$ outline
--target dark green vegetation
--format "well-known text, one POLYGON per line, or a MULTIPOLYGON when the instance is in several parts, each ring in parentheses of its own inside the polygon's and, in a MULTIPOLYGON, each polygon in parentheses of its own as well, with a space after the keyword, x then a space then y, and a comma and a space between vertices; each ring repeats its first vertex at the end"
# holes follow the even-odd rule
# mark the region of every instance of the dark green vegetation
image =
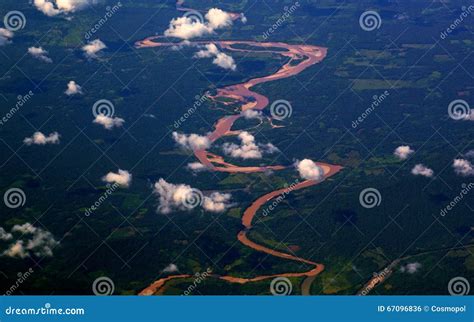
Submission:
MULTIPOLYGON (((76 13, 71 21, 46 17, 24 1, 3 0, 0 5, 0 16, 11 10, 20 10, 27 16, 27 28, 16 33, 11 45, 0 47, 0 103, 2 115, 14 105, 17 97, 33 89, 35 97, 0 130, 0 185, 3 191, 11 187, 21 187, 27 195, 26 207, 14 210, 1 206, 0 226, 8 228, 17 223, 32 222, 52 232, 60 243, 52 258, 1 259, 0 285, 6 290, 15 281, 17 273, 33 267, 35 272, 17 293, 34 294, 90 294, 93 280, 103 274, 114 280, 117 294, 135 294, 161 276, 161 270, 172 262, 184 273, 204 272, 209 267, 218 275, 250 276, 308 270, 294 263, 257 253, 236 242, 242 212, 256 197, 295 181, 295 171, 256 175, 203 173, 193 176, 183 168, 195 158, 176 149, 170 136, 175 121, 194 104, 194 98, 207 90, 274 72, 283 60, 263 54, 246 57, 233 52, 239 70, 227 73, 204 60, 192 60, 193 50, 133 49, 134 42, 165 30, 171 18, 178 16, 173 1, 121 1, 125 5, 96 35, 108 45, 100 60, 86 61, 79 49, 85 42, 83 34, 105 13, 105 5, 76 13), (174 183, 186 183, 202 190, 231 190, 237 206, 224 215, 214 215, 197 211, 166 216, 156 214, 157 201, 150 186, 160 177, 174 183), (84 213, 104 192, 101 176, 118 168, 130 170, 135 178, 130 189, 117 191, 93 215, 85 218, 84 213), (125 129, 107 131, 92 123, 92 104, 103 97, 114 102, 117 116, 126 119, 125 129), (62 135, 60 145, 21 147, 23 138, 32 135, 35 126, 45 133, 57 131, 62 135), (33 44, 47 49, 54 64, 43 64, 24 54, 33 44), (71 98, 63 94, 69 79, 83 85, 85 95, 71 98)), ((446 294, 449 279, 463 275, 474 285, 473 247, 449 252, 450 248, 474 243, 472 196, 442 218, 438 213, 461 191, 461 184, 473 181, 453 174, 452 159, 474 148, 471 122, 449 120, 446 108, 451 101, 461 97, 472 104, 474 17, 470 17, 446 39, 440 39, 440 32, 446 29, 460 13, 461 1, 453 1, 446 5, 429 1, 394 2, 384 1, 303 1, 290 20, 272 34, 268 40, 312 44, 330 48, 326 60, 295 77, 259 86, 257 90, 273 100, 285 99, 293 103, 293 117, 280 123, 286 127, 273 130, 266 122, 254 132, 259 143, 273 142, 283 153, 261 159, 255 164, 290 164, 296 159, 307 158, 345 166, 343 171, 323 184, 293 193, 266 218, 258 217, 250 238, 269 246, 287 251, 289 246, 297 246, 296 255, 325 264, 326 269, 312 285, 312 294, 355 294, 371 276, 399 258, 410 257, 402 263, 419 262, 422 266, 416 274, 396 273, 373 292, 381 294, 446 294), (365 32, 359 28, 359 15, 367 9, 377 10, 384 20, 379 31, 365 32), (379 189, 383 200, 379 208, 366 209, 359 205, 359 193, 368 186, 379 189), (390 95, 357 129, 351 125, 372 103, 373 96, 388 91, 390 95), (407 143, 418 152, 405 163, 393 158, 393 149, 407 143), (411 168, 420 162, 435 170, 435 179, 410 175, 411 168)), ((293 1, 187 1, 185 6, 203 10, 215 6, 227 11, 245 12, 249 21, 217 34, 222 39, 262 40, 262 35, 293 1)), ((209 279, 192 294, 269 294, 268 281, 240 286, 209 279)), ((203 134, 211 130, 214 122, 226 112, 204 106, 183 124, 179 131, 203 134)), ((172 282, 165 293, 181 294, 193 280, 172 282)), ((239 128, 255 126, 255 121, 237 122, 239 128)), ((298 292, 301 279, 293 279, 294 293, 298 292)), ((243 165, 256 163, 232 160, 243 165)))

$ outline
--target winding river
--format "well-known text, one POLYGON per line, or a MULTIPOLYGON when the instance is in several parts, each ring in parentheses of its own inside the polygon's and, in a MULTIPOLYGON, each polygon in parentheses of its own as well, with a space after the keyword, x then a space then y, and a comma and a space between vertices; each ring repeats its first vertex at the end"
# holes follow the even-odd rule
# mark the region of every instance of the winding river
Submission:
MULTIPOLYGON (((256 85, 294 76, 298 74, 315 64, 320 62, 326 57, 327 48, 309 45, 288 44, 280 42, 232 41, 197 41, 192 44, 201 45, 212 43, 224 50, 233 51, 259 53, 269 53, 286 57, 288 61, 276 72, 270 75, 251 79, 243 83, 232 85, 218 89, 216 94, 210 98, 216 102, 221 99, 228 103, 218 102, 222 104, 239 104, 241 112, 248 109, 263 110, 269 105, 269 98, 250 89, 256 85)), ((265 253, 272 256, 312 266, 311 270, 303 272, 292 272, 270 275, 262 275, 251 278, 244 278, 233 276, 225 276, 213 275, 211 276, 231 283, 243 284, 281 277, 306 277, 301 286, 302 294, 309 295, 312 282, 324 269, 324 265, 316 262, 270 248, 250 240, 247 234, 252 228, 252 223, 259 209, 269 201, 288 192, 288 188, 282 188, 263 195, 253 202, 244 212, 242 219, 243 230, 238 233, 237 238, 242 244, 256 251, 265 253)), ((205 150, 195 150, 194 154, 198 160, 212 171, 232 173, 249 173, 264 172, 268 170, 276 171, 286 169, 287 166, 280 165, 256 167, 239 166, 226 162, 222 156, 216 155, 205 150)), ((209 141, 214 142, 225 136, 237 135, 241 131, 232 131, 233 124, 244 115, 240 114, 225 116, 217 121, 214 125, 214 130, 208 134, 209 141)), ((322 180, 308 180, 300 182, 292 187, 291 191, 302 189, 318 184, 342 170, 342 166, 318 162, 316 164, 325 172, 322 180)), ((174 280, 192 278, 194 275, 185 274, 170 276, 157 280, 139 293, 139 295, 151 295, 162 292, 168 282, 174 280)), ((136 43, 137 48, 169 47, 177 45, 172 42, 161 42, 162 36, 153 36, 136 43)), ((177 9, 181 11, 191 10, 183 7, 184 1, 180 0, 177 4, 177 9)), ((233 19, 241 15, 232 14, 233 19)))

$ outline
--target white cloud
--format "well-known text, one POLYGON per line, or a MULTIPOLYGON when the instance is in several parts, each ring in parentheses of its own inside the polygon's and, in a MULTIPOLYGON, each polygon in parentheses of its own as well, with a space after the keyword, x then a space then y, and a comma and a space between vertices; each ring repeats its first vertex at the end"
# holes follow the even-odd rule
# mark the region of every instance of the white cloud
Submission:
POLYGON ((164 35, 168 37, 180 38, 183 39, 188 40, 193 38, 211 34, 215 31, 206 24, 199 21, 194 20, 188 17, 179 17, 171 20, 169 27, 165 32, 164 35))
POLYGON ((470 109, 470 110, 469 114, 465 115, 463 119, 462 117, 463 120, 470 121, 474 121, 474 109, 470 109))
POLYGON ((0 28, 0 46, 2 46, 10 43, 11 37, 12 39, 14 35, 12 31, 9 30, 4 28, 0 28))
POLYGON ((230 56, 224 53, 221 52, 214 58, 213 63, 214 64, 224 69, 235 71, 237 67, 233 57, 230 56))
POLYGON ((204 197, 203 201, 202 206, 205 210, 209 212, 220 213, 224 212, 229 206, 231 198, 231 194, 225 194, 217 192, 213 192, 209 197, 204 197))
POLYGON ((29 223, 24 223, 26 224, 13 226, 10 235, 20 235, 17 240, 17 241, 9 245, 7 249, 2 254, 3 256, 12 257, 25 258, 30 256, 33 254, 38 257, 45 256, 49 257, 53 255, 53 248, 57 246, 60 243, 56 241, 51 233, 40 228, 36 227, 29 223))
POLYGON ((216 8, 211 8, 205 16, 209 23, 209 26, 213 29, 219 29, 232 26, 232 18, 230 14, 220 9, 216 8))
POLYGON ((60 136, 58 132, 54 132, 46 136, 41 132, 35 132, 32 137, 28 137, 23 140, 23 142, 27 145, 38 145, 55 144, 59 144, 59 140, 60 136))
POLYGON ((260 144, 259 146, 262 150, 265 154, 266 153, 270 154, 275 153, 280 151, 277 147, 270 143, 266 143, 268 144, 260 144))
POLYGON ((178 145, 188 150, 200 150, 209 148, 211 144, 210 140, 205 136, 203 136, 196 134, 192 134, 188 135, 176 132, 172 133, 173 138, 178 145))
POLYGON ((154 189, 154 193, 159 196, 159 201, 158 212, 165 214, 169 214, 175 210, 179 210, 183 211, 188 209, 185 204, 186 198, 191 194, 193 190, 189 185, 181 184, 176 185, 167 182, 163 179, 159 179, 159 181, 155 183, 154 189))
POLYGON ((199 162, 192 162, 194 163, 190 163, 187 165, 187 169, 193 172, 201 172, 209 170, 210 169, 201 163, 199 162))
POLYGON ((168 182, 161 178, 158 182, 155 183, 154 192, 159 198, 159 205, 157 211, 163 214, 168 214, 174 211, 189 211, 199 206, 201 206, 205 211, 218 213, 225 211, 230 205, 229 203, 231 198, 231 194, 224 194, 217 192, 212 193, 210 196, 204 196, 199 190, 195 189, 188 185, 184 184, 173 184, 168 182))
POLYGON ((55 16, 61 14, 65 14, 72 13, 85 8, 88 6, 98 3, 98 0, 34 0, 34 4, 36 8, 48 16, 55 16))
POLYGON ((52 59, 47 56, 48 55, 48 51, 45 50, 41 47, 31 47, 29 48, 28 49, 28 53, 35 58, 47 63, 51 63, 53 62, 52 59))
POLYGON ((3 227, 0 227, 0 240, 3 241, 7 241, 12 239, 13 237, 14 236, 10 233, 7 233, 3 227))
POLYGON ((433 170, 427 167, 422 164, 417 164, 411 171, 412 174, 415 175, 419 175, 427 177, 432 177, 434 173, 433 170))
POLYGON ((193 43, 188 40, 184 40, 182 41, 176 45, 173 45, 170 50, 177 51, 189 46, 196 46, 193 43))
POLYGON ((407 265, 403 266, 401 266, 400 270, 402 273, 407 272, 407 273, 412 274, 416 273, 422 266, 420 263, 416 262, 412 263, 408 263, 407 265))
POLYGON ((324 172, 322 168, 318 166, 315 162, 309 159, 304 159, 301 161, 296 161, 295 165, 300 175, 303 179, 310 180, 319 180, 323 179, 324 175, 324 172))
POLYGON ((132 175, 127 171, 119 169, 118 173, 110 172, 103 177, 102 181, 109 183, 115 183, 122 187, 127 188, 130 186, 132 179, 132 175))
POLYGON ((224 53, 220 52, 215 44, 210 43, 210 44, 205 45, 205 49, 203 49, 197 52, 194 57, 197 58, 209 58, 214 57, 213 62, 216 65, 224 69, 227 69, 235 71, 237 66, 236 65, 234 59, 230 56, 224 53))
POLYGON ((65 94, 69 96, 79 94, 83 94, 82 89, 83 88, 74 81, 70 81, 67 85, 67 89, 65 92, 65 94))
POLYGON ((413 152, 414 154, 414 150, 410 148, 410 146, 405 145, 407 146, 400 146, 395 149, 394 154, 397 157, 402 160, 406 160, 413 152))
POLYGON ((252 109, 247 109, 241 113, 244 117, 246 119, 251 119, 260 118, 262 116, 262 112, 252 109))
POLYGON ((221 10, 216 8, 211 8, 205 16, 207 21, 199 21, 185 16, 172 19, 170 23, 169 28, 165 31, 164 35, 168 37, 173 37, 188 40, 192 38, 213 34, 215 30, 231 26, 232 24, 232 19, 230 14, 221 10))
POLYGON ((17 225, 13 226, 12 231, 13 232, 18 232, 22 234, 33 234, 40 229, 33 226, 33 225, 29 223, 26 223, 22 225, 17 225))
POLYGON ((249 21, 248 20, 244 13, 242 13, 240 14, 241 20, 241 21, 244 25, 245 24, 249 21))
POLYGON ((178 272, 179 270, 177 266, 178 265, 172 264, 170 264, 162 270, 162 273, 169 273, 178 272))
POLYGON ((108 47, 99 39, 96 39, 83 46, 82 49, 87 57, 90 58, 98 58, 97 53, 106 48, 108 47))
POLYGON ((223 151, 234 158, 251 159, 258 159, 262 158, 264 153, 274 153, 280 150, 270 143, 257 145, 255 141, 255 137, 248 132, 243 130, 238 136, 241 142, 240 146, 234 143, 225 143, 223 146, 223 151))
POLYGON ((453 162, 453 167, 456 174, 463 176, 473 176, 474 174, 474 168, 473 164, 469 161, 465 159, 455 159, 453 162))
POLYGON ((93 121, 93 123, 94 123, 104 126, 105 129, 110 130, 114 128, 115 127, 122 127, 125 122, 124 119, 116 117, 110 117, 102 114, 98 114, 93 121))
POLYGON ((197 52, 195 55, 196 58, 209 58, 215 56, 220 52, 218 48, 215 44, 211 43, 205 45, 205 49, 203 49, 197 52))
POLYGON ((29 256, 29 252, 25 249, 24 242, 23 240, 19 240, 9 246, 2 254, 2 256, 24 258, 29 256))
POLYGON ((468 158, 474 158, 474 150, 469 150, 469 151, 465 153, 465 156, 468 158))

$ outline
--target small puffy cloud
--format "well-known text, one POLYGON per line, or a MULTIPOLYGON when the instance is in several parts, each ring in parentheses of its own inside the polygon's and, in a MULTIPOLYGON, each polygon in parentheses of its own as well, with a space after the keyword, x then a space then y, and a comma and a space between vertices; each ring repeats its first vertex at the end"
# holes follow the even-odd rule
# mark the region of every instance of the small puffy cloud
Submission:
POLYGON ((177 18, 171 20, 169 27, 165 32, 164 35, 168 37, 180 38, 183 39, 188 40, 196 37, 200 37, 206 35, 213 34, 214 30, 204 23, 199 21, 197 21, 185 16, 177 18))
POLYGON ((188 40, 184 40, 177 44, 172 46, 170 50, 177 51, 189 46, 193 46, 195 45, 188 40))
POLYGON ((60 136, 58 132, 54 132, 50 134, 47 136, 45 135, 41 132, 35 132, 32 137, 28 137, 23 140, 23 142, 27 145, 38 145, 55 144, 59 144, 59 140, 60 136))
POLYGON ((400 271, 403 273, 413 274, 417 272, 422 266, 420 263, 416 262, 412 263, 408 263, 407 265, 403 266, 401 266, 400 271))
POLYGON ((427 167, 422 164, 417 164, 411 171, 412 174, 415 175, 419 175, 427 177, 432 177, 434 173, 433 170, 427 167))
POLYGON ((61 14, 66 14, 75 12, 83 9, 91 5, 98 3, 98 0, 34 0, 34 4, 37 9, 43 13, 48 16, 55 16, 61 14))
POLYGON ((179 270, 177 266, 178 265, 173 264, 169 264, 169 265, 165 267, 162 271, 162 273, 171 273, 178 272, 179 270))
POLYGON ((13 237, 13 235, 11 233, 7 233, 5 229, 2 227, 0 227, 0 241, 8 241, 12 239, 13 237))
POLYGON ((45 50, 41 47, 31 47, 29 48, 28 49, 28 53, 35 58, 47 63, 51 63, 53 62, 52 59, 47 56, 48 55, 48 51, 45 50))
POLYGON ((275 153, 280 151, 277 147, 270 143, 266 143, 268 144, 260 144, 259 146, 263 152, 263 153, 267 153, 270 154, 275 153))
POLYGON ((220 52, 215 44, 210 43, 205 46, 205 48, 197 52, 194 57, 197 58, 209 58, 214 57, 213 62, 216 65, 224 69, 227 69, 235 71, 237 67, 233 58, 225 53, 220 52))
POLYGON ((51 233, 40 228, 36 227, 29 223, 24 223, 26 224, 13 226, 9 235, 13 235, 11 239, 18 234, 18 239, 13 243, 9 245, 7 249, 2 252, 2 256, 24 258, 31 256, 33 254, 38 257, 45 256, 49 257, 53 255, 53 248, 57 246, 60 243, 56 241, 51 233))
POLYGON ((410 148, 410 146, 405 145, 407 146, 400 146, 395 149, 394 154, 397 157, 402 160, 406 160, 413 152, 414 154, 414 150, 410 148))
POLYGON ((215 56, 220 52, 218 48, 215 44, 211 43, 206 45, 205 44, 205 49, 203 49, 197 52, 195 55, 196 58, 209 58, 215 56))
POLYGON ((472 163, 468 160, 464 159, 455 159, 453 162, 453 167, 456 174, 463 176, 473 176, 474 174, 474 167, 472 163))
POLYGON ((229 206, 231 198, 231 194, 215 192, 214 192, 208 197, 204 197, 203 201, 202 206, 205 210, 209 212, 220 213, 224 212, 229 206))
POLYGON ((110 117, 103 114, 98 114, 93 121, 93 123, 101 125, 106 129, 111 130, 115 127, 122 127, 125 122, 125 120, 121 118, 117 117, 110 117))
POLYGON ((465 157, 470 158, 474 158, 474 150, 469 150, 469 151, 465 153, 465 157))
POLYGON ((132 175, 127 171, 119 169, 118 173, 110 172, 103 177, 102 181, 113 184, 117 184, 122 187, 127 188, 130 186, 132 179, 132 175))
POLYGON ((247 109, 241 113, 244 118, 247 119, 251 119, 260 118, 262 115, 263 114, 259 111, 252 109, 247 109))
POLYGON ((241 20, 241 21, 244 25, 245 24, 248 22, 247 16, 246 18, 246 15, 243 13, 240 14, 241 20))
POLYGON ((200 150, 209 148, 211 144, 210 140, 205 136, 203 136, 196 134, 192 134, 188 135, 176 132, 172 133, 173 138, 178 145, 183 148, 189 150, 193 151, 194 150, 200 150))
POLYGON ((234 143, 225 143, 223 146, 223 151, 228 155, 234 158, 251 159, 261 159, 264 153, 274 153, 280 150, 270 143, 264 144, 256 144, 254 136, 246 131, 242 131, 238 136, 241 142, 240 146, 234 143))
POLYGON ((86 57, 91 58, 98 58, 97 53, 104 49, 108 48, 107 47, 100 39, 96 39, 83 46, 82 49, 86 57))
POLYGON ((70 96, 78 94, 83 94, 82 89, 83 88, 74 81, 70 81, 67 85, 67 89, 65 92, 66 95, 70 96))
POLYGON ((208 12, 205 16, 205 17, 208 21, 209 26, 213 29, 219 29, 232 26, 233 23, 232 18, 230 14, 220 9, 216 8, 211 8, 208 12))
POLYGON ((197 172, 201 172, 209 170, 210 169, 201 163, 199 162, 192 162, 194 163, 189 163, 186 168, 191 171, 197 173, 197 172))
POLYGON ((205 211, 218 213, 226 210, 230 205, 229 203, 231 198, 231 194, 224 194, 217 192, 212 193, 210 196, 204 196, 199 190, 195 189, 188 185, 184 184, 173 184, 168 182, 161 178, 154 186, 154 192, 159 198, 159 205, 157 211, 162 214, 168 214, 174 211, 189 211, 197 207, 202 207, 205 211))
POLYGON ((233 57, 230 56, 224 53, 221 52, 214 58, 213 63, 214 64, 224 69, 235 71, 237 67, 233 57))
POLYGON ((19 240, 9 246, 2 254, 2 256, 5 256, 14 258, 16 257, 21 258, 25 258, 29 256, 29 252, 25 249, 24 242, 23 240, 19 240))
POLYGON ((230 14, 217 8, 211 8, 205 16, 207 21, 201 21, 185 16, 172 19, 167 30, 165 31, 164 36, 179 38, 186 40, 207 35, 213 34, 215 30, 231 26, 232 24, 232 19, 230 14))
POLYGON ((11 37, 12 39, 14 35, 12 31, 9 30, 4 28, 0 28, 0 46, 2 46, 10 43, 11 37))
POLYGON ((322 168, 318 166, 315 162, 309 159, 304 159, 301 161, 297 161, 295 164, 296 168, 303 179, 310 180, 319 180, 323 179, 324 176, 324 172, 322 168))
POLYGON ((182 211, 189 210, 186 203, 186 199, 193 194, 193 190, 190 185, 181 184, 175 185, 168 182, 161 178, 158 182, 155 183, 154 189, 154 193, 159 196, 159 201, 158 212, 164 214, 168 214, 176 210, 180 210, 182 211))
POLYGON ((465 117, 461 119, 463 120, 470 121, 474 121, 474 109, 470 109, 469 113, 465 113, 468 115, 463 116, 465 117))

